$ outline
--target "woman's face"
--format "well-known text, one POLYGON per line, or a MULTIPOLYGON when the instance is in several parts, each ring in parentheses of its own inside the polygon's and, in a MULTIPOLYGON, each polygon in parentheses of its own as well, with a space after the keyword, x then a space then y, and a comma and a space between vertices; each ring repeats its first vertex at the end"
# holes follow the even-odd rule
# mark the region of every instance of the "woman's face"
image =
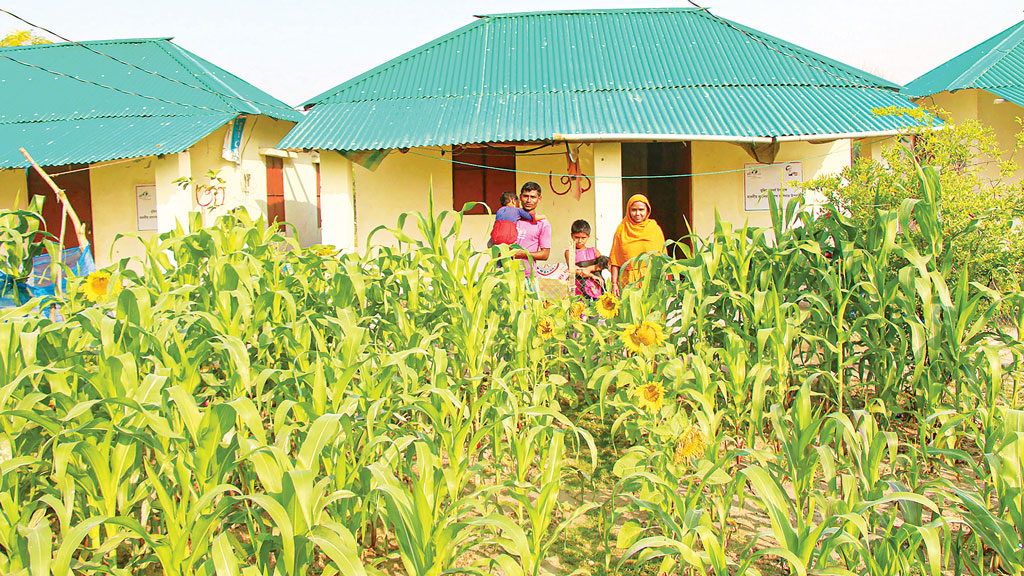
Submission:
POLYGON ((635 201, 628 207, 628 215, 632 222, 637 223, 643 222, 649 216, 649 210, 647 204, 641 201, 635 201))

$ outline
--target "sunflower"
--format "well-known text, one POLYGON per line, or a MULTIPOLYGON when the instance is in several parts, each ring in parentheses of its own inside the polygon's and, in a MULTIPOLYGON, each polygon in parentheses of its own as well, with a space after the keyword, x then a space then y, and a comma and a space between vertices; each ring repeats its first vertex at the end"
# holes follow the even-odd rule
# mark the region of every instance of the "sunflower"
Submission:
POLYGON ((706 439, 702 429, 697 425, 691 425, 685 432, 675 447, 674 461, 677 466, 683 463, 688 464, 703 454, 706 446, 706 439))
POLYGON ((554 321, 551 317, 545 316, 538 321, 536 330, 541 339, 548 340, 555 336, 555 325, 554 321))
POLYGON ((103 270, 99 270, 88 275, 83 282, 81 289, 87 299, 92 302, 100 302, 106 300, 109 295, 109 287, 110 273, 103 270))
POLYGON ((310 249, 316 255, 322 257, 329 257, 335 255, 336 249, 331 245, 316 245, 310 249))
POLYGON ((585 303, 577 301, 572 303, 569 310, 569 316, 573 319, 578 321, 581 320, 586 309, 585 303))
POLYGON ((639 407, 652 413, 660 411, 664 404, 665 392, 664 388, 659 382, 649 382, 634 389, 633 394, 637 399, 637 403, 639 407))
POLYGON ((642 323, 629 325, 623 330, 620 336, 625 347, 634 353, 638 353, 647 348, 658 346, 664 342, 666 337, 661 326, 657 324, 647 321, 640 322, 642 323))
POLYGON ((596 305, 598 313, 603 317, 607 319, 614 318, 618 312, 620 304, 618 299, 611 292, 605 292, 599 299, 596 305))

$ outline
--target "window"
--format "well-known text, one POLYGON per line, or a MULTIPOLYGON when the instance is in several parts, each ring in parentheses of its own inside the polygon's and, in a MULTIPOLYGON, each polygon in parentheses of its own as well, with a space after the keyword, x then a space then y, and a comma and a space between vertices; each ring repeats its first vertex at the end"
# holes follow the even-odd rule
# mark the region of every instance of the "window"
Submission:
POLYGON ((279 224, 285 222, 285 208, 284 193, 283 170, 283 159, 271 156, 265 156, 267 176, 267 222, 268 226, 276 221, 279 225, 278 230, 283 232, 285 228, 279 224))
MULTIPOLYGON (((516 163, 514 148, 501 148, 479 147, 453 151, 453 208, 460 211, 467 202, 485 202, 495 212, 500 206, 500 195, 506 191, 516 191, 516 177, 515 173, 516 163)), ((486 210, 478 206, 468 214, 485 214, 486 210)))

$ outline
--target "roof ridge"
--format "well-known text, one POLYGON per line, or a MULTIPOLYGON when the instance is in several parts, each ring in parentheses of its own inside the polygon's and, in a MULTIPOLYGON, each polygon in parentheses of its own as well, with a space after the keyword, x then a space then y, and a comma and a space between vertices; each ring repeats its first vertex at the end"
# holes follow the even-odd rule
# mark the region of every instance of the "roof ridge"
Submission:
MULTIPOLYGON (((205 77, 211 73, 190 57, 188 51, 169 41, 165 43, 158 43, 157 46, 170 58, 176 62, 196 80, 200 85, 204 87, 231 110, 236 112, 240 112, 237 105, 221 95, 218 90, 205 81, 205 77), (177 49, 179 53, 200 67, 205 74, 199 74, 190 66, 181 60, 166 47, 169 45, 177 49)), ((250 105, 258 115, 260 112, 254 106, 250 105)), ((232 90, 236 96, 241 97, 236 91, 232 90)), ((231 89, 227 85, 221 82, 226 88, 231 89)))
POLYGON ((635 13, 658 12, 677 12, 706 11, 706 8, 688 7, 654 7, 650 8, 606 8, 584 9, 573 9, 542 11, 515 12, 473 15, 476 18, 482 19, 495 18, 509 18, 529 16, 550 15, 589 14, 612 13, 635 13))
POLYGON ((89 40, 74 42, 57 42, 42 44, 33 44, 17 46, 0 47, 0 50, 11 51, 73 47, 79 45, 129 44, 154 43, 161 41, 170 41, 174 39, 171 35, 167 37, 133 38, 125 39, 109 39, 89 40))
POLYGON ((1024 20, 1007 29, 1017 28, 962 73, 948 84, 953 85, 969 82, 971 86, 1009 53, 1014 48, 1024 40, 1024 20))

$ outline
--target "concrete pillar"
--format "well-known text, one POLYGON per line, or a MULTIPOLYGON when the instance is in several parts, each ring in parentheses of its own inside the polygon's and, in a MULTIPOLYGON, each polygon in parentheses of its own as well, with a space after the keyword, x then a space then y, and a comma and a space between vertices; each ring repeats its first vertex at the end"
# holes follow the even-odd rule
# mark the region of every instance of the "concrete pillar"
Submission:
POLYGON ((187 226, 189 212, 193 210, 192 190, 188 188, 184 189, 173 181, 178 177, 191 177, 191 160, 188 150, 177 154, 169 154, 155 160, 154 165, 156 185, 157 217, 157 223, 158 233, 163 233, 174 229, 179 221, 183 227, 187 226))
MULTIPOLYGON (((357 248, 354 203, 354 176, 351 162, 334 151, 322 151, 320 155, 321 197, 321 243, 341 249, 352 250, 357 248)), ((387 202, 386 198, 380 201, 387 202)))
POLYGON ((594 162, 595 242, 599 252, 606 255, 610 252, 612 240, 616 229, 623 217, 622 206, 622 171, 621 144, 617 142, 603 142, 594 144, 594 162))

